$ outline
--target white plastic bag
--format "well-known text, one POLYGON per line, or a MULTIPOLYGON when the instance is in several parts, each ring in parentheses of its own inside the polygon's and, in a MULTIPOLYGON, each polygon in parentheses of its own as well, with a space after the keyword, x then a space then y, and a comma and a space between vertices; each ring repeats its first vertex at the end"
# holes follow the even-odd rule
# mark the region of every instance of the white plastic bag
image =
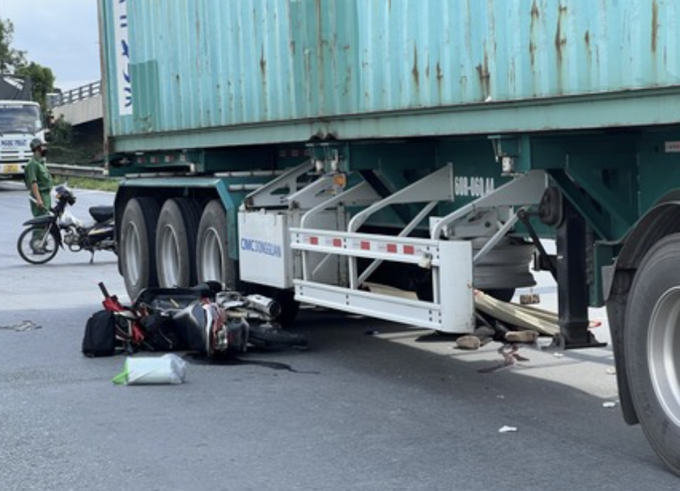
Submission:
POLYGON ((135 385, 162 384, 181 384, 184 380, 186 372, 186 362, 176 355, 172 354, 167 354, 159 357, 129 357, 126 359, 123 371, 114 377, 112 381, 116 384, 135 385))

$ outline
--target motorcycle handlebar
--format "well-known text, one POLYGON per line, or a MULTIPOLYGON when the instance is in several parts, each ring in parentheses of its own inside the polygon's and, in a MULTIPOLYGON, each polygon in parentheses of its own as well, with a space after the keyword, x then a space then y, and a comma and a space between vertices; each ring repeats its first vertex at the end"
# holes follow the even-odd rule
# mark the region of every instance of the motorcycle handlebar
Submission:
POLYGON ((108 291, 103 282, 99 282, 98 285, 101 291, 105 298, 109 298, 110 296, 108 291))

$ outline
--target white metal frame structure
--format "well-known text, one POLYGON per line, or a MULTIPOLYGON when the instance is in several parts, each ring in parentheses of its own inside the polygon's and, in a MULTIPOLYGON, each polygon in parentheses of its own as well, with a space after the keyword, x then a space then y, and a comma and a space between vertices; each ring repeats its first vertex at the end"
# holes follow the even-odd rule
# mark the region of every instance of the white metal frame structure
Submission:
POLYGON ((545 174, 537 171, 528 173, 442 218, 431 218, 431 238, 414 238, 408 236, 432 211, 439 202, 454 201, 454 168, 450 164, 382 200, 368 183, 364 182, 342 192, 337 192, 332 175, 321 175, 313 182, 300 186, 300 177, 314 170, 314 164, 310 161, 279 176, 262 189, 250 195, 247 202, 249 209, 242 209, 240 213, 274 213, 291 215, 281 239, 302 267, 295 267, 294 287, 296 300, 315 305, 451 333, 468 333, 474 329, 474 303, 473 266, 504 237, 517 221, 517 211, 522 207, 539 203, 547 180, 545 174), (433 301, 425 301, 390 291, 386 292, 370 291, 365 282, 384 260, 432 270, 433 301), (473 256, 471 241, 456 239, 451 231, 469 214, 495 208, 505 208, 509 219, 499 224, 482 249, 473 256), (375 213, 388 206, 406 203, 424 203, 422 211, 395 236, 360 233, 356 231, 375 213), (322 216, 332 210, 342 213, 349 205, 366 207, 350 220, 346 231, 336 229, 333 224, 325 224, 322 216), (334 281, 324 281, 324 275, 318 273, 327 263, 338 264, 341 271, 334 281), (360 273, 356 262, 360 259, 369 259, 371 264, 360 273), (284 187, 289 193, 280 193, 284 187))

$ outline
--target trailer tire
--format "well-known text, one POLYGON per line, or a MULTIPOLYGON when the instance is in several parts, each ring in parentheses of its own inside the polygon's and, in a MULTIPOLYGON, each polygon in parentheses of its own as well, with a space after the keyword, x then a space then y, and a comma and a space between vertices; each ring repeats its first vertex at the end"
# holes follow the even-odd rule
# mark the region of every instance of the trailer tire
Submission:
POLYGON ((159 286, 164 288, 189 287, 196 284, 195 251, 197 230, 200 213, 197 204, 192 200, 185 198, 174 198, 166 201, 161 209, 158 219, 156 238, 156 265, 159 286))
POLYGON ((680 372, 680 270, 677 266, 680 261, 680 234, 673 234, 662 239, 649 250, 640 265, 631 287, 626 313, 623 344, 625 353, 626 370, 633 402, 643 430, 652 448, 673 473, 680 476, 680 380, 677 376, 680 372))
POLYGON ((139 197, 130 200, 125 207, 120 226, 120 239, 118 245, 119 262, 121 273, 124 277, 125 287, 129 297, 133 302, 143 289, 157 285, 155 246, 157 221, 159 214, 159 205, 153 198, 139 197))
POLYGON ((234 291, 238 289, 238 273, 235 261, 229 257, 228 252, 229 239, 227 228, 227 219, 224 207, 219 200, 211 200, 203 211, 198 227, 196 253, 197 282, 215 281, 219 282, 225 290, 234 291))

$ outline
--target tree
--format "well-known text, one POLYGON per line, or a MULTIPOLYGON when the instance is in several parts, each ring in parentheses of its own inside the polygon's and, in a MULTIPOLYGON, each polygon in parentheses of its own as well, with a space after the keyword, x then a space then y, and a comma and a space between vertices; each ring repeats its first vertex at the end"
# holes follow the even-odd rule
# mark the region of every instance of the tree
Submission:
POLYGON ((16 70, 16 75, 30 78, 32 82, 33 97, 35 101, 39 103, 44 112, 48 111, 47 102, 47 94, 53 91, 55 78, 51 69, 40 65, 34 62, 20 66, 16 70))
POLYGON ((13 40, 14 28, 13 23, 9 20, 0 20, 0 73, 14 73, 16 69, 25 64, 25 52, 12 48, 11 44, 13 40))
POLYGON ((51 69, 42 66, 34 62, 26 63, 26 52, 12 48, 14 29, 13 23, 9 20, 0 20, 0 73, 7 73, 29 78, 32 83, 32 91, 33 99, 41 105, 43 112, 47 112, 47 94, 53 91, 55 78, 51 69))

